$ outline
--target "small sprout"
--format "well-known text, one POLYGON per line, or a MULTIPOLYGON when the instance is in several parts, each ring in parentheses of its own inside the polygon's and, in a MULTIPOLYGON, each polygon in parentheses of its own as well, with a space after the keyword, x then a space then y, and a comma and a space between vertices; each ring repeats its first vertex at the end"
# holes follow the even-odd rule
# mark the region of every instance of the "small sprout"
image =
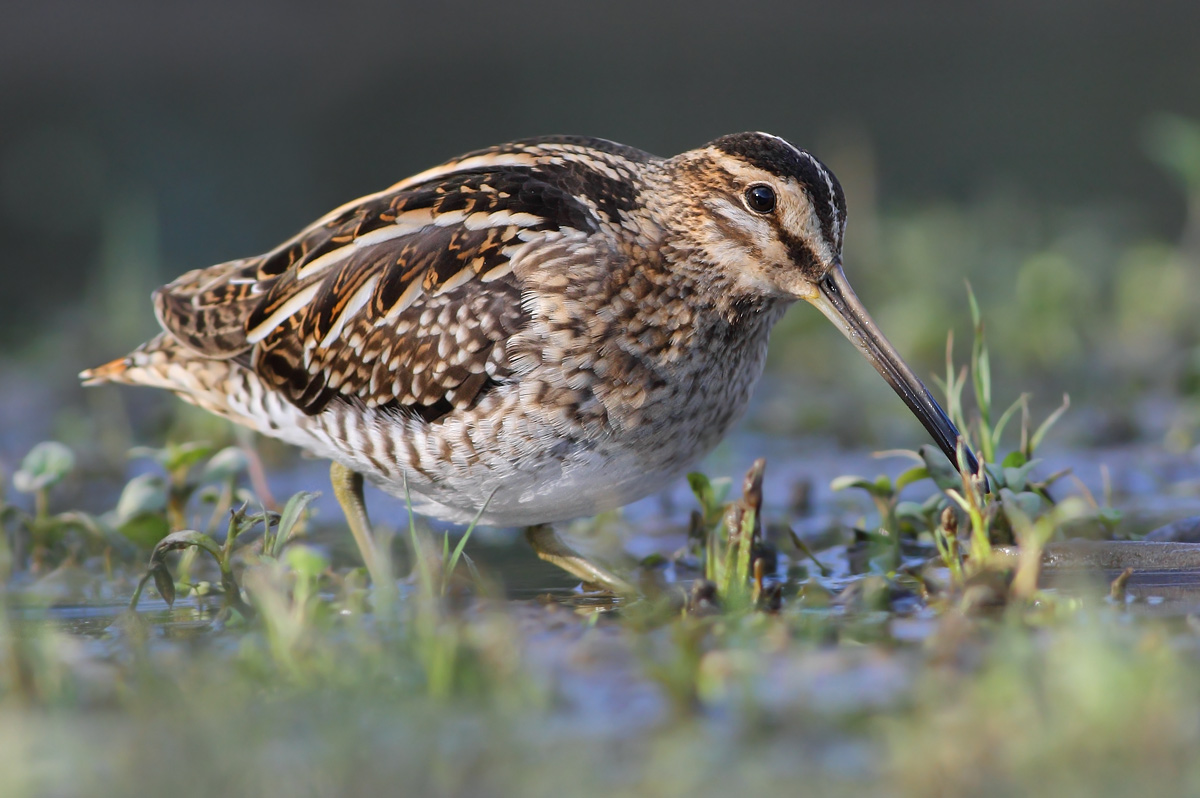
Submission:
MULTIPOLYGON (((1069 472, 1065 470, 1039 480, 1032 475, 1038 463, 1033 457, 1046 435, 1069 406, 1069 398, 1034 430, 1030 421, 1028 395, 1022 394, 992 423, 993 404, 990 356, 984 335, 984 326, 976 297, 967 286, 974 333, 969 366, 956 368, 953 357, 953 334, 947 337, 945 378, 937 380, 946 397, 945 410, 961 432, 955 467, 932 445, 921 446, 917 455, 920 464, 891 481, 884 477, 873 480, 850 476, 833 480, 833 489, 858 488, 868 492, 880 515, 880 527, 898 546, 901 533, 919 538, 930 533, 943 563, 950 571, 951 584, 960 591, 973 575, 994 568, 992 546, 1015 539, 1024 549, 1033 544, 1017 583, 1017 594, 1032 595, 1036 589, 1037 570, 1031 564, 1042 543, 1077 515, 1060 512, 1048 486, 1069 472), (897 501, 903 488, 928 477, 941 491, 922 503, 897 501), (1020 443, 1018 449, 999 459, 1002 433, 1020 411, 1020 443), (966 448, 975 449, 986 478, 965 472, 966 448), (968 380, 974 389, 975 407, 969 419, 963 396, 968 380)), ((873 545, 877 536, 863 532, 851 548, 852 572, 887 567, 888 561, 879 558, 873 545)), ((1110 517, 1097 508, 1090 516, 1105 523, 1110 517)), ((890 559, 898 563, 898 551, 890 559)))
POLYGON ((221 450, 215 454, 206 462, 197 484, 224 483, 234 479, 248 468, 248 460, 245 453, 238 447, 232 446, 221 450))
POLYGON ((1028 518, 1036 518, 1046 506, 1042 497, 1036 493, 1028 491, 1014 492, 1005 486, 1001 491, 1002 504, 1007 514, 1015 507, 1028 518))
POLYGON ((129 451, 129 457, 136 459, 151 459, 158 463, 168 474, 173 474, 186 471, 213 453, 214 447, 210 444, 202 442, 189 442, 181 444, 169 444, 163 448, 135 447, 129 451))
POLYGON ((793 530, 789 527, 787 531, 794 546, 815 564, 823 577, 828 577, 833 571, 823 564, 803 539, 793 530))
POLYGON ((806 609, 823 609, 832 606, 835 596, 827 587, 816 580, 809 580, 801 585, 797 593, 797 599, 806 609))
POLYGON ((958 528, 959 524, 958 515, 952 507, 946 506, 942 511, 939 523, 934 532, 934 539, 943 563, 949 570, 954 584, 961 584, 963 577, 963 567, 958 538, 958 528))
POLYGON ((1110 506, 1103 506, 1096 509, 1096 518, 1103 526, 1110 537, 1122 519, 1123 513, 1119 510, 1110 506))
POLYGON ((757 515, 761 513, 763 497, 762 492, 762 485, 766 464, 765 458, 758 458, 754 462, 744 478, 742 503, 757 515))
POLYGON ((1027 461, 1024 452, 1018 449, 1011 452, 1003 459, 1001 466, 1005 469, 1014 468, 1018 468, 1024 465, 1027 461))
POLYGON ((1127 599, 1127 584, 1134 573, 1133 567, 1128 567, 1110 583, 1110 597, 1112 601, 1123 604, 1127 599))
POLYGON ((268 556, 277 558, 285 546, 297 531, 298 525, 309 505, 321 495, 317 492, 302 491, 295 494, 288 500, 279 516, 275 529, 273 533, 268 529, 264 536, 263 552, 268 556))
POLYGON ((161 562, 164 555, 169 552, 194 547, 206 551, 220 563, 222 551, 221 546, 209 536, 195 530, 181 530, 170 534, 162 539, 153 550, 151 559, 152 565, 161 562))
POLYGON ((1040 460, 1035 459, 1029 461, 1018 467, 1007 467, 1002 469, 1003 481, 1004 486, 1016 492, 1024 491, 1029 483, 1029 473, 1039 464, 1040 460))
POLYGON ((61 443, 49 441, 36 445, 24 458, 19 469, 13 476, 13 484, 16 489, 24 493, 36 493, 44 491, 58 483, 75 468, 75 458, 71 449, 61 443))
POLYGON ((128 482, 122 492, 115 509, 115 519, 119 524, 144 513, 156 513, 164 510, 167 502, 166 487, 161 477, 151 474, 136 476, 128 482))
POLYGON ((165 555, 171 551, 195 547, 206 551, 220 563, 221 548, 208 536, 194 530, 182 530, 171 534, 161 539, 152 551, 147 571, 140 581, 130 601, 129 610, 135 611, 140 600, 141 594, 147 581, 152 578, 160 594, 169 604, 173 604, 175 599, 175 589, 174 582, 164 560, 165 555))
POLYGON ((754 560, 753 567, 753 585, 751 600, 754 606, 761 611, 771 613, 778 612, 782 606, 782 584, 765 584, 764 579, 767 569, 767 561, 760 557, 754 560))
POLYGON ((242 600, 240 588, 233 574, 232 564, 234 543, 238 537, 258 524, 266 521, 266 516, 262 514, 248 515, 244 506, 231 511, 224 544, 220 544, 208 534, 190 529, 177 531, 163 537, 154 548, 151 554, 148 571, 139 584, 130 604, 131 610, 136 608, 144 584, 152 576, 160 586, 163 578, 169 578, 165 563, 165 555, 171 551, 192 549, 206 552, 216 561, 221 575, 222 588, 227 606, 231 607, 246 617, 253 616, 253 609, 242 600))
POLYGON ((764 557, 763 568, 769 570, 773 553, 763 546, 761 533, 762 485, 766 461, 760 457, 749 469, 743 482, 743 495, 738 501, 720 505, 727 480, 708 480, 702 473, 689 474, 689 483, 701 505, 701 512, 692 518, 693 534, 703 541, 704 579, 714 583, 723 605, 741 610, 752 607, 751 597, 754 559, 764 557))
POLYGON ((1064 393, 1062 404, 1048 417, 1039 426, 1032 436, 1027 439, 1027 444, 1024 448, 1024 454, 1028 459, 1032 459, 1034 454, 1040 446, 1044 437, 1070 407, 1070 397, 1064 393))
POLYGON ((133 543, 144 548, 153 547, 166 536, 170 530, 164 512, 168 504, 167 486, 159 475, 148 474, 136 477, 128 482, 122 492, 115 509, 107 516, 107 520, 125 537, 133 543))
POLYGON ((731 484, 730 480, 726 478, 711 480, 701 472, 691 472, 687 477, 690 488, 700 504, 704 519, 707 525, 717 524, 725 511, 725 500, 731 484))
POLYGON ((285 562, 299 577, 311 580, 317 579, 329 566, 329 560, 313 546, 297 545, 289 548, 285 557, 285 562))
POLYGON ((170 444, 162 448, 134 447, 129 453, 132 458, 152 459, 165 473, 165 491, 166 495, 165 516, 168 530, 179 530, 190 526, 186 510, 193 497, 201 502, 215 505, 206 530, 211 532, 222 516, 240 495, 236 485, 238 476, 247 469, 247 456, 235 446, 216 451, 210 443, 191 442, 182 444, 170 444), (197 467, 203 463, 203 467, 196 475, 197 467))
POLYGON ((882 475, 873 481, 867 479, 863 477, 852 475, 845 475, 833 479, 830 484, 830 488, 836 492, 854 488, 862 489, 874 497, 890 498, 892 492, 890 481, 886 476, 882 475))
POLYGON ((962 485, 962 477, 958 470, 953 467, 939 449, 932 445, 927 444, 920 447, 918 451, 925 463, 929 476, 940 489, 944 490, 957 489, 962 485))
POLYGON ((169 606, 173 606, 176 596, 176 592, 174 580, 164 562, 158 561, 151 566, 150 571, 153 577, 156 589, 169 606))

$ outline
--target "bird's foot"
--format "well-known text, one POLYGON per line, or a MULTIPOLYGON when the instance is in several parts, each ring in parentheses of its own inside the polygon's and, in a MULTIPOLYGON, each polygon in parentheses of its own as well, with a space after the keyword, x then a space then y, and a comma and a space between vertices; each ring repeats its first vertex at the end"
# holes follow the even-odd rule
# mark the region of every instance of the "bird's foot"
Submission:
POLYGON ((550 525, 529 526, 525 531, 526 538, 539 558, 555 565, 588 584, 594 585, 620 596, 634 596, 638 592, 632 584, 605 568, 593 562, 574 550, 561 539, 550 525))

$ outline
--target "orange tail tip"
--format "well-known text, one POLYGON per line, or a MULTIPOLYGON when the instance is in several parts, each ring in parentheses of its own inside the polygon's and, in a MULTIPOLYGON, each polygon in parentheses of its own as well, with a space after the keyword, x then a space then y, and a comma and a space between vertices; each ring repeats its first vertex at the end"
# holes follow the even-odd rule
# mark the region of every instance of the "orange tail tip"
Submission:
POLYGON ((123 357, 111 361, 98 367, 82 371, 79 376, 85 386, 92 386, 111 381, 121 381, 123 375, 132 365, 131 357, 123 357))

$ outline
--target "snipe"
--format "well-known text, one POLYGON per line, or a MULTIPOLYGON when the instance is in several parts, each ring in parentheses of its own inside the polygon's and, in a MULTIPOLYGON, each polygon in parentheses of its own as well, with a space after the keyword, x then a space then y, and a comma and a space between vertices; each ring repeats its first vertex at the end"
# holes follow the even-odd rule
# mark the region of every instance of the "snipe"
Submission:
MULTIPOLYGON (((368 561, 372 546, 361 492, 362 477, 398 496, 410 493, 417 511, 450 521, 465 522, 482 510, 483 524, 533 526, 616 508, 657 491, 715 446, 743 411, 763 367, 770 329, 794 300, 811 302, 853 342, 909 406, 953 463, 959 431, 876 327, 845 279, 841 259, 847 204, 837 178, 811 154, 769 134, 733 134, 667 160, 605 140, 579 137, 533 138, 470 153, 337 208, 267 254, 188 272, 153 295, 163 332, 128 356, 82 374, 88 384, 112 381, 166 388, 198 406, 332 460, 335 490, 368 561)), ((585 564, 543 527, 535 527, 535 549, 583 578, 622 587, 613 575, 585 564)))

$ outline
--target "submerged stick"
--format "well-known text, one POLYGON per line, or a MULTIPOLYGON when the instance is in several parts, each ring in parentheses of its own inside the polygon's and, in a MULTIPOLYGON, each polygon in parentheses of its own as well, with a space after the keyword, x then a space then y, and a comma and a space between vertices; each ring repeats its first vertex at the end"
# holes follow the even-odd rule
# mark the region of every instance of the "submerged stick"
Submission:
MULTIPOLYGON (((1121 571, 1131 567, 1136 571, 1149 570, 1164 571, 1200 571, 1200 544, 1170 542, 1073 540, 1046 544, 1043 554, 1042 568, 1059 570, 1076 569, 1110 570, 1121 571)), ((993 556, 1010 561, 1015 567, 1019 556, 1019 549, 1014 546, 997 546, 993 552, 993 556)))

